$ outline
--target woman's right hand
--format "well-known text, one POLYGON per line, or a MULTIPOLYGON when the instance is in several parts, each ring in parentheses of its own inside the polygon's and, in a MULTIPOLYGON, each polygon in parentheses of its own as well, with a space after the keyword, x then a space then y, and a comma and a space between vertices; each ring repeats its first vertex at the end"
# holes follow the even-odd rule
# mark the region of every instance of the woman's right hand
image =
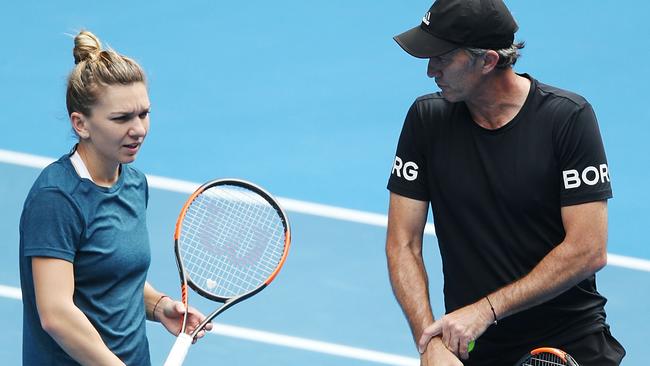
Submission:
POLYGON ((421 362, 421 366, 463 366, 463 363, 450 351, 446 348, 439 337, 434 337, 428 344, 424 352, 422 353, 420 358, 421 362))

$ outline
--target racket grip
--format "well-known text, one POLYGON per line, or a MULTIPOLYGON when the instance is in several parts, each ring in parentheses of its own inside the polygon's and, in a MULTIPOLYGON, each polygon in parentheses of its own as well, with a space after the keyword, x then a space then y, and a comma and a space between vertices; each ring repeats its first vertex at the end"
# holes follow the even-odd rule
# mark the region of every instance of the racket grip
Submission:
POLYGON ((177 338, 163 366, 181 366, 183 363, 189 349, 192 343, 193 337, 185 333, 181 333, 177 338))

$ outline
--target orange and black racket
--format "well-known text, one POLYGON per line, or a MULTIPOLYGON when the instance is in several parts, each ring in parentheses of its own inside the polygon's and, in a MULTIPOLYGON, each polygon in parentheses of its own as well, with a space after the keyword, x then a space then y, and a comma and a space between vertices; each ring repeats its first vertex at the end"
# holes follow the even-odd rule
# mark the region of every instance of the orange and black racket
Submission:
POLYGON ((273 281, 286 259, 290 243, 290 226, 286 215, 275 199, 263 189, 249 182, 233 179, 210 181, 198 188, 189 198, 182 209, 177 221, 174 235, 176 260, 181 282, 182 303, 188 308, 187 286, 205 298, 224 304, 215 310, 190 334, 186 334, 187 312, 184 317, 181 331, 165 362, 164 366, 177 366, 182 365, 194 337, 216 316, 233 305, 258 293, 273 281))
POLYGON ((568 354, 560 349, 547 347, 537 348, 528 353, 519 361, 514 366, 579 366, 579 364, 568 354))

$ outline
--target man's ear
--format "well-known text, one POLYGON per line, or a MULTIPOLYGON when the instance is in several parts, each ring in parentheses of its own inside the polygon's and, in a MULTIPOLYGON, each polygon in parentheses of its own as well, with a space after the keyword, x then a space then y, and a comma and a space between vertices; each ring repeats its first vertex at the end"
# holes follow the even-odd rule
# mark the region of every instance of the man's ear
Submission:
POLYGON ((486 74, 492 71, 496 66, 499 60, 499 56, 497 52, 493 50, 488 50, 483 57, 483 61, 484 63, 482 69, 483 73, 486 74))
POLYGON ((72 125, 72 127, 76 134, 82 139, 88 139, 90 136, 87 126, 87 120, 85 116, 81 113, 77 112, 72 112, 70 116, 70 120, 72 125))

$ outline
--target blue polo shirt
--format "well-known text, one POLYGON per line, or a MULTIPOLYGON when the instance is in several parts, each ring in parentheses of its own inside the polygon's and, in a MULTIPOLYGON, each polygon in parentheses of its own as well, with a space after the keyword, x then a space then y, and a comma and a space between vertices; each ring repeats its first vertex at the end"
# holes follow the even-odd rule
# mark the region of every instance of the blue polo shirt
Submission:
POLYGON ((79 178, 67 154, 41 171, 26 199, 20 222, 20 275, 23 298, 23 365, 77 365, 42 328, 36 306, 31 263, 31 257, 50 257, 72 262, 74 269, 74 303, 86 316, 101 336, 106 345, 127 365, 150 365, 149 351, 145 328, 144 286, 150 261, 150 252, 146 218, 148 188, 145 175, 127 165, 122 165, 117 183, 109 188, 97 186, 91 180, 79 178))

